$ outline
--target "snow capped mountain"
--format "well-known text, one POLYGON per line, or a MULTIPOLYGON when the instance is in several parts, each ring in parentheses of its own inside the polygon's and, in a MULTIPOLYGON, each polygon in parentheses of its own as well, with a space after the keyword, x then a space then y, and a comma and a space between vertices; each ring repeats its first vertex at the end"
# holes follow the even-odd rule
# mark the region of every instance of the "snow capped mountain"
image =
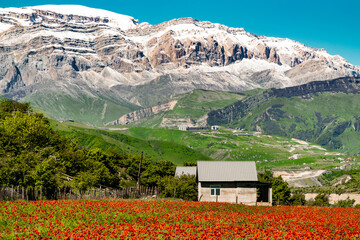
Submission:
MULTIPOLYGON (((255 35, 247 32, 242 28, 233 28, 218 24, 188 18, 176 19, 156 25, 140 23, 132 17, 103 10, 74 5, 46 5, 20 8, 0 8, 0 92, 7 96, 33 101, 36 106, 48 109, 38 97, 44 93, 61 92, 68 98, 77 100, 78 94, 84 94, 92 99, 102 98, 101 106, 109 106, 109 101, 119 101, 133 107, 145 107, 166 101, 172 96, 198 88, 216 90, 228 90, 235 91, 255 88, 286 87, 300 84, 315 80, 325 80, 338 77, 349 76, 356 77, 360 76, 360 68, 350 64, 340 56, 332 56, 322 49, 313 49, 293 40, 255 35)), ((107 116, 106 112, 109 107, 104 107, 102 117, 107 116)), ((58 110, 65 114, 66 106, 58 110)))
POLYGON ((138 21, 131 17, 125 15, 119 14, 104 10, 91 8, 79 5, 41 5, 41 6, 14 8, 0 8, 0 15, 2 15, 1 29, 5 30, 13 25, 30 26, 35 24, 44 22, 51 23, 71 23, 76 24, 99 23, 105 23, 110 26, 115 28, 119 28, 122 30, 133 28, 138 24, 138 21))

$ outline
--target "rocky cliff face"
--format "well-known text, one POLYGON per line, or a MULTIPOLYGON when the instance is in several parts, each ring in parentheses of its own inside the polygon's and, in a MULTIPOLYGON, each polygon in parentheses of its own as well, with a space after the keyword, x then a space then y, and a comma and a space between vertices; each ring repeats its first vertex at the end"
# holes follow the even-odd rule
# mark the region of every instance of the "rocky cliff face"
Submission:
POLYGON ((105 125, 126 125, 139 120, 156 114, 163 111, 168 111, 173 110, 176 104, 177 104, 177 100, 175 100, 167 103, 147 108, 144 108, 124 115, 118 119, 114 121, 108 123, 105 125))
MULTIPOLYGON (((64 92, 68 98, 76 99, 78 92, 93 97, 116 99, 143 107, 148 107, 159 104, 153 98, 166 103, 172 96, 198 88, 214 90, 228 90, 235 91, 256 88, 286 87, 300 84, 315 80, 322 80, 345 76, 360 77, 360 69, 339 56, 332 56, 324 50, 311 48, 292 40, 260 36, 249 33, 241 28, 235 29, 223 25, 199 21, 189 18, 173 20, 152 26, 146 23, 139 24, 134 18, 101 10, 77 6, 53 6, 49 5, 17 9, 15 8, 0 9, 0 92, 8 97, 23 98, 41 92, 64 92)), ((51 112, 41 101, 35 101, 37 106, 51 112)), ((64 110, 68 107, 64 104, 64 110)))

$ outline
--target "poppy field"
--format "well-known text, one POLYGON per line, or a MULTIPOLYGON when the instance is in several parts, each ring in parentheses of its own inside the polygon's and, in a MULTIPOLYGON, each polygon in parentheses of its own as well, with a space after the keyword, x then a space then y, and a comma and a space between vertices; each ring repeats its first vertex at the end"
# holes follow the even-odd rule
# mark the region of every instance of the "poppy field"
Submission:
POLYGON ((223 203, 210 203, 158 200, 85 200, 81 201, 69 200, 59 200, 55 201, 28 201, 0 202, 0 238, 5 239, 360 239, 360 209, 346 208, 304 207, 278 206, 272 207, 254 207, 223 203))

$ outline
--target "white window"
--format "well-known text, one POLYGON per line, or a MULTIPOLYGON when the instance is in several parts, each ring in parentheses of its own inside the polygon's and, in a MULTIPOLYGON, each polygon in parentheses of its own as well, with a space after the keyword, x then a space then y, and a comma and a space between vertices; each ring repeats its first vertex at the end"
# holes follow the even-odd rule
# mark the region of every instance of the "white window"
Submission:
POLYGON ((211 185, 210 188, 210 195, 213 196, 220 196, 220 185, 211 185))

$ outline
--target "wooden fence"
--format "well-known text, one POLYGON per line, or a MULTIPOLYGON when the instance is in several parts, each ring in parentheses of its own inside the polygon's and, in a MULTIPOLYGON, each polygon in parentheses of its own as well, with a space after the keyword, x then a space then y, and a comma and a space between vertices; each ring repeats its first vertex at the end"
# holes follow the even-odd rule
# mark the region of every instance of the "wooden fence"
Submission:
POLYGON ((127 188, 116 189, 110 188, 94 188, 89 190, 82 194, 78 191, 74 189, 70 188, 64 188, 54 189, 50 190, 42 187, 28 188, 18 186, 16 187, 0 187, 0 200, 39 200, 72 199, 99 199, 106 198, 121 199, 136 198, 157 197, 159 194, 159 189, 156 187, 140 187, 140 189, 134 188, 133 187, 127 188))

